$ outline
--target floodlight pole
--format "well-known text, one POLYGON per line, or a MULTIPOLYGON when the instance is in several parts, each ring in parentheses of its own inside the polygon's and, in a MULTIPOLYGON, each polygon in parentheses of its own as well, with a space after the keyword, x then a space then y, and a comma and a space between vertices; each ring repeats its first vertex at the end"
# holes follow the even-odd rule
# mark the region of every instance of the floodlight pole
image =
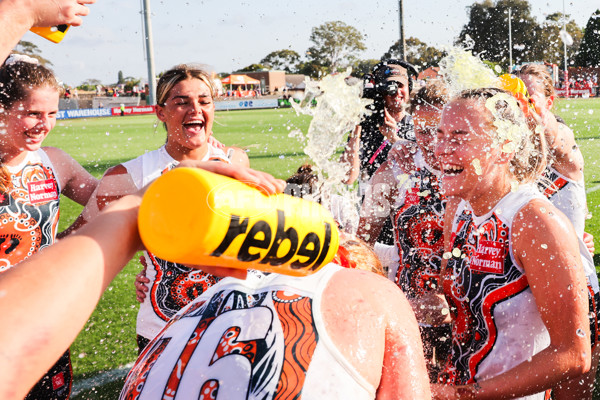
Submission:
POLYGON ((151 23, 150 0, 142 0, 142 9, 144 25, 143 27, 145 35, 146 51, 148 74, 149 95, 146 99, 146 104, 151 105, 155 104, 156 73, 155 73, 153 49, 152 28, 151 23))
POLYGON ((404 34, 403 11, 403 0, 399 0, 399 24, 400 30, 399 47, 398 51, 399 51, 400 58, 404 61, 406 61, 406 44, 404 34))
POLYGON ((512 48, 512 31, 511 22, 512 18, 511 13, 511 9, 509 6, 508 11, 508 20, 509 40, 509 66, 508 73, 512 72, 513 59, 512 48))
POLYGON ((565 95, 568 100, 570 94, 569 91, 569 84, 567 56, 567 42, 566 17, 565 4, 564 0, 563 1, 563 29, 565 33, 564 36, 563 40, 564 46, 564 72, 565 70, 564 77, 565 87, 566 91, 565 95))

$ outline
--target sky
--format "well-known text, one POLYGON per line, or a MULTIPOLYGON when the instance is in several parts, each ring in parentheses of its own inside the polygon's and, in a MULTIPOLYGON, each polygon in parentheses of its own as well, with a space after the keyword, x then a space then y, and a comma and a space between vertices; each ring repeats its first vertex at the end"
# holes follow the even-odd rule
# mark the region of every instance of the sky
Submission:
MULTIPOLYGON (((358 56, 363 59, 378 59, 399 38, 398 0, 301 0, 297 1, 249 0, 150 0, 155 66, 157 74, 179 63, 192 62, 210 65, 216 72, 230 72, 258 62, 273 50, 290 49, 303 55, 311 45, 310 35, 313 28, 329 21, 341 21, 356 28, 364 35, 367 49, 358 56)), ((143 33, 142 0, 98 0, 91 7, 90 15, 84 18, 84 25, 70 28, 61 44, 54 44, 32 33, 27 33, 22 39, 35 43, 42 50, 42 55, 53 63, 52 67, 59 79, 74 87, 87 79, 97 79, 106 85, 117 82, 118 70, 126 77, 147 78, 148 73, 143 33)), ((468 7, 474 0, 403 0, 405 38, 412 36, 437 47, 451 45, 468 19, 468 7)), ((600 8, 600 0, 530 0, 533 15, 540 22, 550 13, 564 10, 583 28, 594 11, 600 8)))

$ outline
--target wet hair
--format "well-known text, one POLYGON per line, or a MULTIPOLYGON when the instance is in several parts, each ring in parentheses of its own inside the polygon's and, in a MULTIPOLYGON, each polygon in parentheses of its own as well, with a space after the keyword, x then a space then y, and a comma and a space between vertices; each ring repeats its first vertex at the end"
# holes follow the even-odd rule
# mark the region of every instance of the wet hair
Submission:
MULTIPOLYGON (((295 173, 286 180, 287 185, 285 189, 285 193, 295 197, 300 197, 302 198, 310 196, 317 196, 319 193, 318 176, 314 173, 312 164, 302 164, 295 173)), ((317 200, 320 202, 320 196, 317 200)))
MULTIPOLYGON (((4 62, 0 69, 0 112, 7 112, 16 103, 27 99, 31 91, 39 88, 48 87, 54 89, 60 94, 61 88, 52 71, 44 66, 39 64, 25 61, 4 62)), ((10 190, 11 186, 10 174, 5 166, 0 163, 0 192, 6 193, 10 190)))
POLYGON ((157 84, 157 104, 160 106, 164 106, 170 92, 176 84, 182 81, 190 79, 198 79, 206 83, 210 90, 211 96, 213 99, 215 98, 216 90, 209 74, 198 66, 193 64, 179 64, 164 73, 160 78, 157 84))
POLYGON ((510 162, 510 170, 518 183, 525 183, 534 182, 542 173, 546 166, 547 154, 547 147, 543 131, 533 120, 527 118, 510 92, 496 88, 478 88, 480 89, 465 90, 458 95, 456 99, 471 100, 482 102, 486 109, 494 128, 496 145, 502 148, 503 152, 514 152, 514 156, 510 162))
POLYGON ((355 235, 342 232, 340 232, 339 247, 333 262, 344 267, 369 271, 385 277, 386 275, 380 260, 372 248, 365 242, 355 235))
POLYGON ((555 95, 555 91, 553 81, 551 76, 546 66, 539 64, 525 64, 514 74, 518 76, 529 75, 535 77, 539 79, 543 87, 543 92, 544 96, 548 98, 555 95))
POLYGON ((409 113, 412 114, 421 107, 433 107, 441 109, 449 100, 449 92, 447 87, 442 80, 432 79, 427 82, 425 86, 422 87, 411 96, 409 113))

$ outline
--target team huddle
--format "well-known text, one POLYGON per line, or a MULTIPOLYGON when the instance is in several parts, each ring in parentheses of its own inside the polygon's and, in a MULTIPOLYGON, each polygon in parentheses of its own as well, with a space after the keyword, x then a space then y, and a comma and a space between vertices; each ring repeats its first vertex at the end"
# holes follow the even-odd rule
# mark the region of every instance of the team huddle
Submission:
MULTIPOLYGON (((455 92, 443 76, 415 87, 413 67, 400 59, 380 62, 369 76, 374 105, 350 136, 341 162, 348 162, 347 184, 357 179, 363 191, 357 232, 346 233, 340 228, 340 246, 333 261, 309 276, 295 277, 281 274, 179 264, 145 251, 134 286, 140 306, 136 325, 139 357, 128 375, 120 398, 271 399, 429 399, 592 399, 597 363, 599 285, 593 262, 593 238, 584 231, 587 212, 581 152, 568 125, 552 112, 554 96, 552 79, 543 65, 526 65, 484 87, 473 87, 455 92)), ((83 270, 104 269, 103 289, 140 245, 136 219, 143 188, 171 169, 182 167, 202 168, 249 182, 269 194, 284 191, 284 182, 249 168, 249 158, 242 149, 224 146, 212 136, 216 92, 209 74, 193 65, 178 65, 165 72, 158 81, 156 115, 166 128, 167 140, 160 148, 107 170, 99 181, 62 150, 41 145, 56 123, 60 86, 51 71, 30 59, 11 55, 0 68, 0 150, 0 284, 10 294, 11 279, 41 264, 53 261, 59 270, 75 263, 83 270), (65 232, 57 233, 60 193, 85 206, 80 216, 65 232), (90 243, 102 250, 103 257, 91 257, 84 244, 90 243), (121 239, 112 234, 115 222, 123 225, 121 239)), ((47 341, 56 362, 30 390, 27 399, 69 399, 73 377, 69 350, 47 341)), ((287 182, 303 189, 294 193, 300 197, 319 188, 317 176, 305 165, 287 182)), ((254 249, 267 249, 271 239, 254 232, 247 243, 254 249)), ((318 245, 313 242, 299 245, 298 256, 309 259, 318 245)), ((50 328, 76 334, 77 326, 50 328)), ((88 295, 92 307, 103 290, 88 295)))

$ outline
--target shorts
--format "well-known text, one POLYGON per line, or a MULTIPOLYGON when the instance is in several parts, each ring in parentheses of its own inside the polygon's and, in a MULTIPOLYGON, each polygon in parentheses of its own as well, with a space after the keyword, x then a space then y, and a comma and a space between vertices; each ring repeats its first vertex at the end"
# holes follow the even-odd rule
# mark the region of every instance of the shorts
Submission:
POLYGON ((138 353, 139 356, 143 351, 145 347, 149 344, 150 341, 151 340, 140 335, 137 335, 138 353))
POLYGON ((67 350, 47 373, 38 381, 25 398, 25 400, 65 400, 69 399, 72 390, 73 376, 69 350, 67 350))
POLYGON ((442 371, 449 356, 451 351, 451 337, 452 333, 451 328, 451 324, 446 324, 439 326, 420 326, 420 330, 430 382, 434 383, 437 382, 439 373, 442 371))

